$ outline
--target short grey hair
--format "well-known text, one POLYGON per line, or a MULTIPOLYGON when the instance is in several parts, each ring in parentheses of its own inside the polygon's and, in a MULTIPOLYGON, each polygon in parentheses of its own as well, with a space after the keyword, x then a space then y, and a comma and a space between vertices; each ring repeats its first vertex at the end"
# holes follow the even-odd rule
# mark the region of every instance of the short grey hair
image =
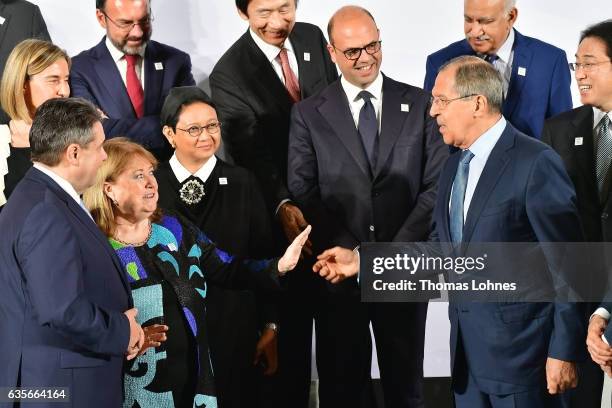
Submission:
POLYGON ((512 9, 516 7, 516 0, 504 0, 504 11, 507 13, 511 11, 512 9))
POLYGON ((455 68, 455 90, 461 98, 470 95, 482 95, 487 99, 489 107, 490 113, 500 113, 502 109, 503 99, 503 81, 501 76, 495 68, 489 63, 475 56, 460 56, 449 61, 440 68, 440 72, 450 68, 455 68))
POLYGON ((69 145, 76 144, 84 147, 94 139, 93 128, 95 123, 101 121, 101 115, 92 103, 82 98, 57 98, 46 101, 37 109, 29 135, 32 161, 36 161, 49 166, 55 166, 59 164, 62 157, 69 145))

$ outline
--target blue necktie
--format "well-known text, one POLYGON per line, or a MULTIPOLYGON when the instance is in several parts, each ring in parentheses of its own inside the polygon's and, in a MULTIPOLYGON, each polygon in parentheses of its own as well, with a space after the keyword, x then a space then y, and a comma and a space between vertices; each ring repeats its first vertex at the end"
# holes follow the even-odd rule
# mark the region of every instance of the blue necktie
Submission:
POLYGON ((364 104, 360 111, 358 125, 358 130, 361 137, 364 148, 370 163, 371 169, 375 168, 377 158, 378 132, 378 122, 375 110, 370 99, 374 96, 367 91, 361 91, 358 95, 358 97, 364 100, 364 104))
POLYGON ((450 211, 449 215, 450 233, 452 242, 461 242, 464 223, 464 202, 469 173, 469 163, 475 155, 469 150, 462 151, 452 188, 450 211))

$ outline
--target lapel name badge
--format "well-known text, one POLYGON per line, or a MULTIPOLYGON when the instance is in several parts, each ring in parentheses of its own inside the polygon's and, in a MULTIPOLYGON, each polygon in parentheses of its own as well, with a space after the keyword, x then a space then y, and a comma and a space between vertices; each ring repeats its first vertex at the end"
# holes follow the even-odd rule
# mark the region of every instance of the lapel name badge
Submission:
POLYGON ((310 62, 311 56, 309 52, 304 52, 304 61, 310 62))
POLYGON ((156 70, 163 70, 163 63, 161 62, 155 62, 154 66, 156 70))
POLYGON ((575 146, 579 146, 583 145, 583 137, 576 137, 575 140, 575 146))
POLYGON ((401 107, 401 111, 404 112, 409 112, 410 106, 409 108, 409 104, 401 104, 400 107, 401 107))
POLYGON ((518 75, 522 76, 526 76, 526 68, 524 67, 519 67, 518 70, 518 75))
POLYGON ((228 183, 228 181, 226 177, 222 177, 220 178, 219 179, 219 185, 227 185, 228 183))
POLYGON ((0 17, 0 25, 1 25, 5 22, 5 18, 1 16, 0 17))

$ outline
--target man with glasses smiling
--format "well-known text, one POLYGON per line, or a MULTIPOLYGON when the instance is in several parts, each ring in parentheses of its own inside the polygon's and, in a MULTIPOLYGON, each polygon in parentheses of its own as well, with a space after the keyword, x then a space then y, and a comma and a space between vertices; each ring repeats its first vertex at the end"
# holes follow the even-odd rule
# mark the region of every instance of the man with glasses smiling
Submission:
POLYGON ((439 68, 446 62, 461 55, 476 55, 491 63, 502 76, 504 92, 503 114, 513 126, 525 134, 539 138, 545 119, 571 109, 572 103, 570 88, 571 81, 565 51, 534 38, 524 36, 513 28, 518 16, 515 0, 464 0, 464 29, 465 39, 454 43, 428 56, 424 86, 425 90, 432 90, 439 68))
MULTIPOLYGON (((315 96, 296 104, 293 109, 289 141, 288 182, 291 193, 313 227, 312 241, 315 254, 335 246, 354 249, 362 242, 415 242, 427 240, 439 171, 448 154, 434 120, 429 115, 430 95, 421 89, 392 80, 381 73, 382 51, 380 34, 372 15, 360 6, 348 6, 336 11, 328 26, 330 56, 342 73, 342 77, 315 96)), ((320 277, 313 294, 317 308, 315 312, 320 407, 360 407, 369 404, 371 355, 370 320, 376 341, 378 362, 386 407, 423 407, 423 354, 427 303, 360 303, 360 293, 356 279, 348 279, 333 287, 320 277)))
MULTIPOLYGON (((610 158, 612 150, 611 120, 612 112, 612 19, 590 26, 581 34, 575 63, 570 64, 579 88, 582 106, 550 119, 545 123, 542 135, 542 140, 552 146, 560 155, 575 186, 581 219, 587 242, 612 242, 612 201, 611 197, 612 173, 610 169, 610 158)), ((608 303, 599 308, 597 304, 590 304, 590 309, 584 319, 588 320, 590 314, 597 310, 590 320, 587 344, 594 362, 584 363, 580 366, 584 380, 580 382, 573 398, 582 407, 599 407, 601 403, 603 377, 599 365, 612 377, 612 349, 603 342, 602 335, 608 324, 612 310, 612 304, 608 303)), ((591 278, 600 288, 606 288, 607 277, 604 273, 591 278)), ((612 342, 612 333, 608 333, 607 340, 612 342)))
POLYGON ((143 145, 161 159, 169 158, 170 149, 161 131, 159 115, 163 102, 170 89, 177 86, 195 85, 191 70, 191 61, 188 54, 167 45, 151 40, 153 18, 148 0, 96 0, 96 17, 100 26, 106 30, 106 35, 98 45, 74 57, 70 77, 72 96, 82 97, 91 101, 107 116, 103 122, 106 137, 126 136, 143 145))

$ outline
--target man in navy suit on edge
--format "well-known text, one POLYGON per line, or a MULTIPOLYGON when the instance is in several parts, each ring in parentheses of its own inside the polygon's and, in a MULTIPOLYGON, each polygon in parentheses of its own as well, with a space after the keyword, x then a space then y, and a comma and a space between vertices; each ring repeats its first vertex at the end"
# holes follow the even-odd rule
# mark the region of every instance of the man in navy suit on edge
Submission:
MULTIPOLYGON (((83 191, 94 183, 98 169, 106 158, 102 145, 105 139, 99 113, 93 105, 81 99, 51 99, 38 108, 30 133, 33 166, 18 185, 0 215, 0 285, 2 292, 0 301, 0 386, 30 390, 47 387, 64 388, 65 396, 73 407, 120 407, 123 399, 122 368, 126 353, 128 359, 135 357, 144 340, 143 331, 136 322, 129 286, 120 264, 107 240, 94 222, 80 198, 83 191)), ((53 407, 60 399, 43 398, 30 402, 21 402, 21 407, 53 407)))
POLYGON ((99 23, 106 31, 106 35, 98 45, 81 53, 73 58, 70 76, 71 95, 88 99, 100 108, 106 117, 103 123, 106 137, 126 136, 150 150, 160 159, 170 158, 170 147, 161 131, 159 115, 164 101, 170 89, 177 86, 195 85, 191 70, 191 61, 189 55, 173 47, 151 40, 152 28, 152 19, 149 0, 96 0, 96 16, 99 23))
POLYGON ((566 55, 563 50, 531 37, 524 36, 513 28, 519 12, 515 6, 516 0, 464 0, 464 25, 465 39, 454 43, 428 56, 424 89, 432 90, 439 69, 445 62, 462 55, 476 55, 490 62, 502 76, 504 85, 504 100, 502 114, 517 130, 539 139, 545 119, 571 109, 572 103, 570 86, 571 80, 566 55))
MULTIPOLYGON (((433 215, 436 236, 442 242, 581 242, 582 238, 574 188, 558 155, 546 145, 517 131, 502 115, 503 81, 499 73, 489 64, 476 57, 464 56, 453 60, 441 68, 432 91, 433 99, 431 114, 436 118, 445 142, 459 149, 447 161, 441 173, 436 206, 433 215)), ((577 305, 568 303, 450 303, 449 308, 453 386, 457 408, 504 407, 512 400, 515 407, 540 407, 559 406, 561 400, 554 395, 576 386, 577 380, 576 362, 584 358, 585 353, 581 348, 586 328, 577 305)), ((535 271, 558 272, 539 250, 524 254, 520 262, 535 271)))

